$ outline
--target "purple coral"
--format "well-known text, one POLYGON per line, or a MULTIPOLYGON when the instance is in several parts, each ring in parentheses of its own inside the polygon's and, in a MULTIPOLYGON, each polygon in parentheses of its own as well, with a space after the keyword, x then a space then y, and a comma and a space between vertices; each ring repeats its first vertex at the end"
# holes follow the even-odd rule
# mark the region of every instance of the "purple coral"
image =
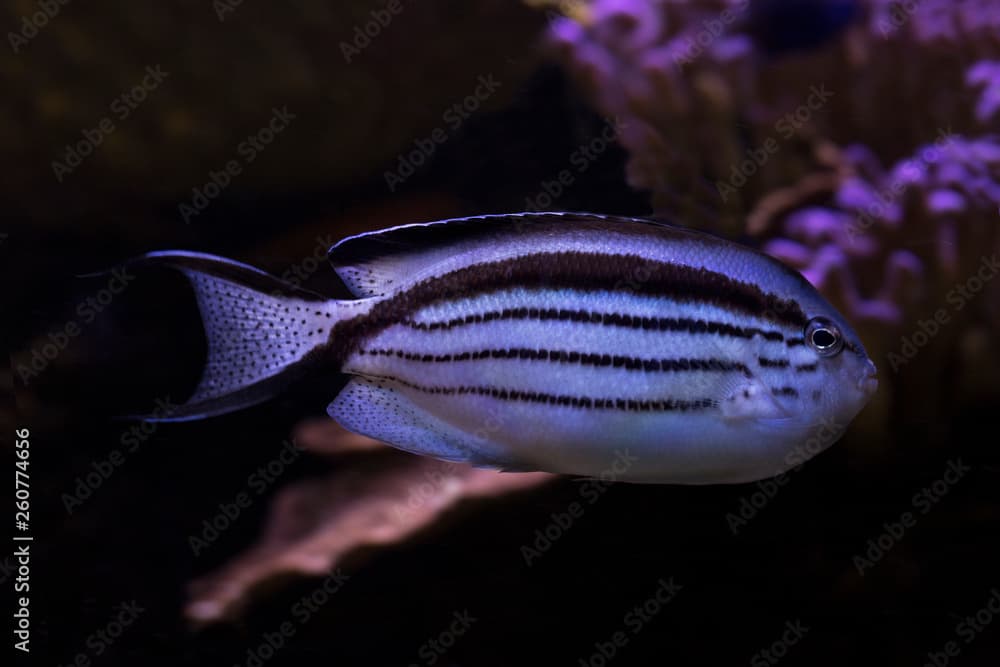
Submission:
POLYGON ((795 208, 767 224, 765 251, 796 267, 855 318, 885 324, 900 324, 906 306, 918 304, 922 298, 938 295, 977 263, 982 252, 1000 245, 1000 230, 995 217, 1000 205, 1000 144, 988 139, 972 140, 945 135, 938 143, 924 146, 886 172, 872 163, 872 155, 858 146, 843 152, 849 170, 828 205, 795 208))
POLYGON ((985 124, 995 117, 1000 111, 1000 61, 981 61, 969 68, 966 78, 966 83, 971 86, 982 88, 980 99, 976 106, 976 117, 985 124))
POLYGON ((836 39, 795 57, 767 58, 758 53, 747 30, 747 0, 713 0, 706 2, 630 0, 594 0, 586 22, 565 18, 554 23, 550 32, 557 53, 602 112, 626 119, 629 130, 620 140, 630 154, 627 176, 632 186, 652 192, 656 210, 687 220, 695 208, 707 206, 723 213, 723 231, 738 232, 738 222, 763 195, 797 180, 802 172, 820 168, 814 152, 828 142, 838 145, 863 143, 888 162, 903 158, 941 129, 971 137, 986 131, 996 110, 1000 74, 994 62, 1000 57, 1000 4, 986 0, 957 3, 940 0, 901 4, 892 0, 868 0, 863 18, 836 39), (734 169, 771 141, 778 147, 741 177, 736 197, 720 197, 720 186, 733 182, 734 169), (821 105, 810 104, 810 93, 819 86, 831 91, 821 105), (956 88, 942 96, 941 82, 957 82, 956 88))

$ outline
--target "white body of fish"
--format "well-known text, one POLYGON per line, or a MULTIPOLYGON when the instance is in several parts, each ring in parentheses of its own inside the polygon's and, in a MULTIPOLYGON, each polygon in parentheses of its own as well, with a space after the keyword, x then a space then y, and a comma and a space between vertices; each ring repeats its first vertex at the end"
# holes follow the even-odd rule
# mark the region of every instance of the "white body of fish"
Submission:
POLYGON ((329 300, 284 284, 250 267, 207 255, 178 252, 152 253, 146 259, 179 267, 195 285, 209 343, 209 362, 196 393, 173 419, 198 418, 237 409, 268 398, 297 377, 312 372, 346 373, 352 378, 327 409, 343 427, 418 454, 507 470, 535 470, 632 481, 699 484, 744 482, 771 476, 793 467, 833 443, 876 390, 875 369, 850 326, 799 274, 761 253, 701 233, 639 219, 581 214, 542 213, 479 217, 400 227, 346 239, 330 249, 330 261, 357 300, 329 300))

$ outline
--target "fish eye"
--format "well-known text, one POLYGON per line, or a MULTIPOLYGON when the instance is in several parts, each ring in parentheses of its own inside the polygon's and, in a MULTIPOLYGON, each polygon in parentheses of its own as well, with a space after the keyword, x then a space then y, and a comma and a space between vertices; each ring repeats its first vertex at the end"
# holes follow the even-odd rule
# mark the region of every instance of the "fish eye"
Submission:
POLYGON ((815 317, 807 324, 804 335, 807 344, 822 356, 834 356, 843 348, 843 338, 839 330, 834 323, 824 317, 815 317))

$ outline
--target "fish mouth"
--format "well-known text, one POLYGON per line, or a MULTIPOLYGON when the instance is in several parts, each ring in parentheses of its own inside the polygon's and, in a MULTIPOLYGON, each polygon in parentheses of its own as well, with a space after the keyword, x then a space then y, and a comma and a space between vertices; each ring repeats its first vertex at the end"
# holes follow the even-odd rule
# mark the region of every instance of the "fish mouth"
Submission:
POLYGON ((857 385, 859 391, 867 397, 871 396, 876 392, 878 387, 877 370, 875 365, 870 359, 866 359, 865 372, 859 379, 857 385))

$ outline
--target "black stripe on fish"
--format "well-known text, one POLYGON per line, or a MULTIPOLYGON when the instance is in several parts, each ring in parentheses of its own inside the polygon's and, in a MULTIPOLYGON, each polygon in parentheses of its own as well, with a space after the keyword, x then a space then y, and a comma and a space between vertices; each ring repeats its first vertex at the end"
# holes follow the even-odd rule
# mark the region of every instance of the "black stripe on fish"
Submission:
POLYGON ((800 364, 795 366, 794 369, 797 372, 812 372, 818 369, 818 363, 810 363, 808 364, 800 364))
POLYGON ((671 372, 704 371, 725 372, 738 371, 750 378, 751 372, 747 366, 739 362, 716 359, 695 359, 691 358, 669 359, 651 359, 596 353, 586 353, 562 350, 540 350, 524 348, 511 348, 509 349, 490 349, 450 354, 422 354, 393 349, 361 349, 358 354, 380 356, 394 356, 405 360, 428 363, 470 361, 488 359, 510 359, 577 364, 587 366, 622 368, 629 370, 656 372, 671 372))
POLYGON ((564 321, 656 331, 684 332, 698 334, 704 333, 751 339, 758 334, 766 340, 780 342, 784 340, 783 334, 776 330, 767 330, 754 327, 740 327, 726 323, 688 318, 652 317, 613 313, 603 313, 591 311, 549 308, 521 307, 477 313, 442 321, 426 322, 407 320, 402 323, 419 331, 438 331, 487 322, 517 320, 564 321))
POLYGON ((785 387, 775 388, 772 389, 772 393, 775 395, 794 397, 792 398, 798 397, 798 392, 795 388, 786 386, 785 387))
POLYGON ((761 367, 772 368, 787 368, 790 364, 789 360, 781 359, 772 359, 764 357, 758 357, 758 362, 761 367))
POLYGON ((376 380, 386 380, 423 393, 442 395, 474 395, 487 396, 498 400, 536 403, 585 409, 605 409, 634 412, 695 411, 717 407, 718 402, 709 398, 686 400, 666 398, 662 399, 639 399, 605 398, 551 394, 540 392, 488 386, 431 386, 415 384, 395 378, 367 376, 376 380))
POLYGON ((655 261, 635 255, 611 255, 575 252, 559 252, 528 255, 500 261, 473 265, 425 280, 374 305, 367 314, 339 322, 330 335, 332 359, 339 367, 363 341, 392 325, 410 318, 419 309, 446 299, 466 298, 503 289, 532 288, 591 290, 625 289, 624 276, 644 276, 645 279, 629 281, 627 287, 638 292, 669 297, 682 301, 704 302, 800 328, 806 324, 806 316, 797 302, 782 299, 752 284, 734 280, 723 274, 703 268, 655 261))

